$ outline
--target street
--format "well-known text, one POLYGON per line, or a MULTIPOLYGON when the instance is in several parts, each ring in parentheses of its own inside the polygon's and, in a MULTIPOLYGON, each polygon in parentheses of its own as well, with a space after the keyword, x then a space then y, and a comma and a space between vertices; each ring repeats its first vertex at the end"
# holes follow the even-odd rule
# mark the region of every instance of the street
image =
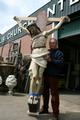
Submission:
MULTIPOLYGON (((25 94, 16 93, 12 96, 8 95, 0 95, 0 120, 32 120, 30 119, 35 120, 52 120, 52 117, 51 116, 47 116, 43 117, 44 116, 32 117, 27 115, 28 108, 27 103, 27 95, 25 94)), ((64 93, 60 93, 60 120, 80 120, 80 94, 64 93)), ((49 109, 50 113, 52 111, 51 106, 49 109)), ((41 103, 42 105, 42 101, 41 99, 41 103)))

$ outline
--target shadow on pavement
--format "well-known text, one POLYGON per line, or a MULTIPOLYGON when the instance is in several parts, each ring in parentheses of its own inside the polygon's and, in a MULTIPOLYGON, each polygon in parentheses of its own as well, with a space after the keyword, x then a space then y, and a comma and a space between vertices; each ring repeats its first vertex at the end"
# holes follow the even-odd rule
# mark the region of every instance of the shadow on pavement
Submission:
MULTIPOLYGON (((80 120, 80 112, 70 112, 66 113, 61 113, 59 117, 59 120, 80 120)), ((53 116, 51 115, 40 115, 35 118, 38 120, 54 120, 53 116)))
POLYGON ((60 90, 60 94, 63 95, 61 94, 70 95, 80 95, 80 91, 68 90, 60 90))
POLYGON ((80 112, 65 112, 67 113, 62 114, 64 113, 60 114, 60 120, 80 120, 80 112))
POLYGON ((26 94, 22 93, 13 93, 13 96, 19 96, 17 97, 26 96, 26 94))

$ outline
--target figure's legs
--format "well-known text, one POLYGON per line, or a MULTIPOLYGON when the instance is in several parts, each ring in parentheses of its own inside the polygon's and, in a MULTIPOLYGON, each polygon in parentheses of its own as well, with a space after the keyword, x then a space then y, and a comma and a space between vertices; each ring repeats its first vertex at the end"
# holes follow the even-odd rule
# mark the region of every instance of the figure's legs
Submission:
MULTIPOLYGON (((40 90, 42 83, 42 78, 44 70, 44 68, 39 66, 39 65, 32 61, 31 64, 29 71, 30 69, 30 79, 31 77, 30 89, 28 102, 29 108, 31 107, 29 106, 35 106, 34 110, 35 109, 36 109, 35 112, 38 112, 39 111, 40 101, 40 90)), ((28 110, 31 112, 35 110, 30 111, 32 110, 30 109, 28 110)))
POLYGON ((37 82, 36 84, 38 73, 38 65, 36 63, 32 61, 29 69, 30 80, 31 78, 30 83, 30 87, 29 96, 28 103, 29 109, 29 113, 36 112, 38 112, 39 106, 39 102, 40 104, 39 99, 36 93, 37 87, 37 82))
POLYGON ((42 80, 44 69, 43 67, 39 66, 38 72, 38 76, 37 83, 38 83, 37 87, 37 91, 35 92, 40 93, 41 86, 42 84, 42 80))
POLYGON ((35 93, 36 93, 37 85, 36 83, 38 74, 38 65, 32 61, 30 66, 31 68, 31 69, 30 73, 31 71, 30 76, 31 81, 30 84, 30 94, 35 93))
POLYGON ((42 83, 42 78, 44 70, 45 69, 34 62, 32 60, 30 67, 30 80, 31 78, 30 87, 30 94, 39 95, 40 90, 42 83))

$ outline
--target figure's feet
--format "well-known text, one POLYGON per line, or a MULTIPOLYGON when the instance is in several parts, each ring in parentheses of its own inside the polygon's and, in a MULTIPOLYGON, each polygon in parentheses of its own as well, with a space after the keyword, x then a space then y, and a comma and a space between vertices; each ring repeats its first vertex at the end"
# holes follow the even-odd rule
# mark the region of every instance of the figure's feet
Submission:
POLYGON ((31 96, 33 95, 29 96, 28 102, 29 112, 32 113, 39 113, 40 103, 40 99, 36 96, 31 96))
POLYGON ((34 95, 34 100, 33 104, 38 104, 39 100, 39 97, 35 96, 34 95))
POLYGON ((33 104, 38 104, 39 98, 40 97, 34 96, 31 95, 28 100, 28 103, 33 104))
POLYGON ((31 95, 30 97, 29 95, 28 104, 33 104, 34 96, 31 95))

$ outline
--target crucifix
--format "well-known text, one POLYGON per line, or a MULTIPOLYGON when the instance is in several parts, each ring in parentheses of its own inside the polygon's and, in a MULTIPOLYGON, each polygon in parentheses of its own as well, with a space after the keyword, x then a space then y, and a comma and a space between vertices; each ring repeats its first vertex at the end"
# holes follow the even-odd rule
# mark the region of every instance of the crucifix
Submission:
POLYGON ((18 24, 20 28, 21 28, 27 32, 32 38, 32 46, 31 44, 32 48, 31 59, 31 63, 29 68, 29 72, 30 78, 31 79, 30 86, 29 95, 28 104, 38 104, 40 97, 41 93, 40 95, 40 90, 42 83, 42 79, 43 73, 46 67, 47 63, 47 59, 49 52, 47 48, 46 49, 46 44, 48 36, 49 35, 53 33, 55 31, 59 29, 64 22, 70 22, 70 18, 68 16, 64 16, 59 18, 47 18, 46 12, 45 11, 41 11, 43 12, 38 13, 37 17, 19 17, 15 16, 14 19, 18 24), (48 22, 58 22, 55 27, 52 28, 48 30, 46 30, 46 26, 48 22), (26 27, 23 26, 22 21, 26 21, 24 20, 28 21, 29 20, 33 20, 34 22, 26 27))

